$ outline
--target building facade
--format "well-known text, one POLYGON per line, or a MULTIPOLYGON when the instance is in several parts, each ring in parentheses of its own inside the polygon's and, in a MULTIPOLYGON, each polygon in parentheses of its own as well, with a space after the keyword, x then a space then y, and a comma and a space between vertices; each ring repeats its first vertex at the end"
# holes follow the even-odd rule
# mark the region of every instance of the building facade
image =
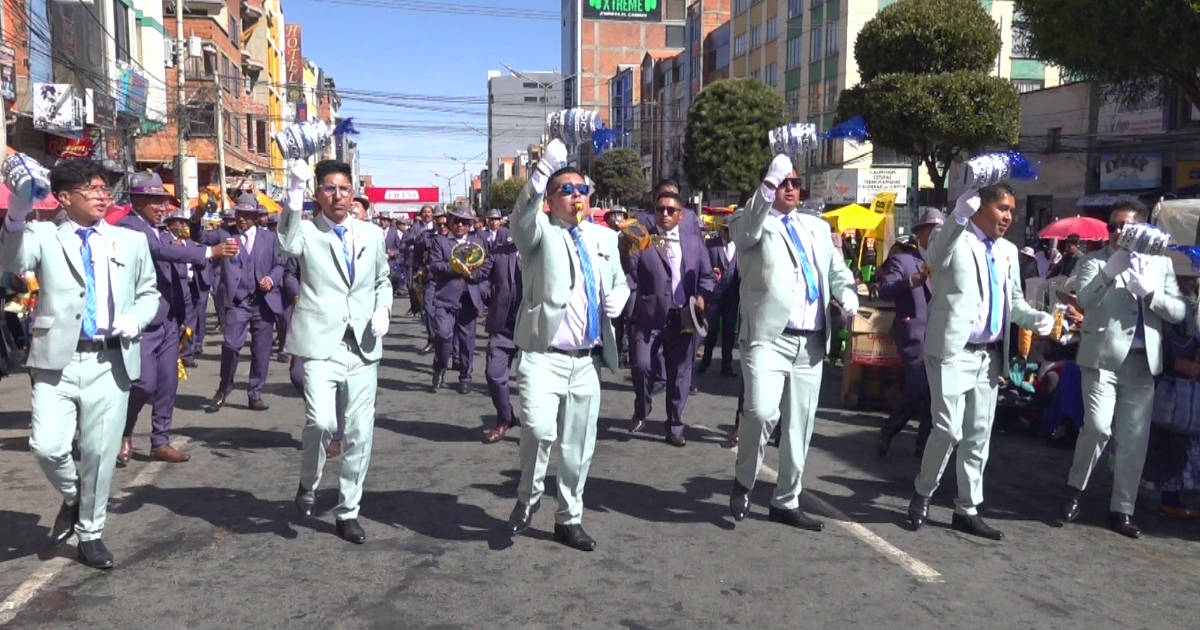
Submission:
POLYGON ((541 143, 546 130, 546 121, 548 113, 562 109, 562 74, 555 71, 523 71, 516 73, 503 73, 493 71, 488 73, 488 170, 496 175, 496 179, 505 179, 500 164, 501 158, 518 158, 521 153, 528 151, 529 145, 541 143))

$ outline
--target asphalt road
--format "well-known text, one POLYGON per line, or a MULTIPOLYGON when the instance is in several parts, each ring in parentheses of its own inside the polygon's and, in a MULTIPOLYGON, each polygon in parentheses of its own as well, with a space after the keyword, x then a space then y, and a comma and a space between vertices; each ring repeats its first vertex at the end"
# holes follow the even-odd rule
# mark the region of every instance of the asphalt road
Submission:
MULTIPOLYGON (((166 465, 139 458, 117 475, 105 541, 117 558, 117 569, 103 574, 75 563, 73 541, 54 554, 44 543, 59 502, 27 450, 29 388, 23 375, 0 380, 0 626, 19 628, 718 628, 1138 628, 1195 627, 1200 566, 1197 523, 1164 522, 1143 504, 1138 519, 1147 535, 1133 542, 1102 529, 1110 480, 1102 472, 1087 495, 1080 524, 1058 529, 1049 525, 1069 468, 1069 454, 1023 436, 998 434, 993 441, 982 514, 1007 535, 1001 544, 969 537, 948 529, 954 486, 952 471, 935 497, 932 523, 917 534, 906 530, 904 514, 918 463, 912 454, 914 433, 901 434, 886 460, 872 453, 879 415, 841 412, 835 401, 840 372, 830 368, 805 480, 804 508, 828 521, 821 534, 791 530, 765 521, 772 472, 755 488, 753 515, 735 527, 726 509, 735 453, 722 445, 736 405, 736 382, 709 374, 698 377, 702 392, 689 402, 689 446, 680 450, 665 445, 657 421, 636 436, 626 430, 633 397, 626 375, 605 375, 600 436, 586 493, 585 528, 599 543, 595 553, 579 553, 551 541, 552 509, 541 510, 530 533, 511 540, 504 532, 518 474, 516 431, 498 445, 480 443, 493 414, 482 379, 484 340, 479 343, 474 394, 426 393, 431 358, 417 356, 421 333, 414 319, 395 318, 382 366, 374 451, 361 517, 369 542, 358 547, 337 539, 330 514, 298 524, 292 503, 297 481, 303 409, 281 364, 272 363, 266 412, 247 411, 243 382, 220 414, 206 415, 201 406, 216 388, 219 346, 213 335, 198 368, 181 385, 174 440, 194 457, 186 464, 166 465)), ((319 507, 336 503, 335 461, 323 479, 319 507)), ((135 442, 142 455, 148 450, 148 415, 135 442)), ((652 420, 663 418, 661 396, 652 420)))

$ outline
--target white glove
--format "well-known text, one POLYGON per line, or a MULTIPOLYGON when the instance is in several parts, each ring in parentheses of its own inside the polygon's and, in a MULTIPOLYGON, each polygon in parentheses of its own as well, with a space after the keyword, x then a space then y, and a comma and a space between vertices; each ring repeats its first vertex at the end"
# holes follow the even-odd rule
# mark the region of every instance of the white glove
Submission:
POLYGON ((780 154, 775 156, 770 164, 764 183, 769 183, 771 188, 778 187, 783 180, 789 177, 794 168, 791 158, 786 155, 780 154))
POLYGON ((854 318, 858 311, 859 307, 859 301, 857 293, 849 288, 843 291, 840 301, 841 307, 841 312, 844 328, 848 330, 851 328, 854 318))
POLYGON ((307 184, 314 176, 312 169, 305 160, 293 159, 289 168, 289 188, 294 189, 298 188, 302 189, 306 188, 307 184))
POLYGON ((1153 292, 1148 279, 1139 271, 1131 270, 1125 287, 1135 296, 1139 299, 1143 299, 1148 295, 1153 292))
POLYGON ((385 307, 377 307, 372 316, 370 322, 372 334, 377 338, 381 338, 387 334, 390 324, 390 311, 385 307))
POLYGON ((567 148, 561 140, 554 139, 545 146, 544 152, 536 167, 531 179, 538 194, 544 194, 551 175, 567 163, 568 155, 567 148))
POLYGON ((1121 274, 1121 273, 1130 268, 1131 264, 1130 252, 1123 249, 1119 249, 1108 258, 1101 272, 1110 280, 1121 274))
POLYGON ((626 304, 620 303, 616 303, 616 300, 609 300, 606 295, 603 302, 604 313, 608 316, 610 320, 620 317, 626 304))
POLYGON ((114 317, 112 324, 112 330, 113 334, 127 340, 135 339, 140 333, 140 329, 133 315, 129 314, 121 314, 114 317))
POLYGON ((1052 333, 1054 326, 1054 315, 1044 312, 1040 312, 1035 316, 1034 325, 1034 331, 1036 335, 1044 337, 1048 336, 1052 333))
POLYGON ((954 214, 961 219, 966 220, 973 216, 980 209, 981 201, 977 189, 971 188, 966 191, 957 199, 954 211, 954 214))

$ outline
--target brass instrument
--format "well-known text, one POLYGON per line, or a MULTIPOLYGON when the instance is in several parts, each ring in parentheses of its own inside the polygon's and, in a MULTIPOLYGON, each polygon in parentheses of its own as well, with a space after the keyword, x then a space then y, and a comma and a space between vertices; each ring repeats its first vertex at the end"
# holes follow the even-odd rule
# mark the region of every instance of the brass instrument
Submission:
POLYGON ((424 310, 425 296, 428 285, 428 281, 426 269, 422 267, 414 273, 412 290, 414 298, 414 312, 420 312, 424 310))
POLYGON ((185 240, 189 240, 191 235, 189 224, 185 222, 186 223, 179 224, 175 227, 167 229, 178 239, 185 240))
POLYGON ((486 258, 486 252, 482 246, 474 242, 467 242, 454 245, 451 251, 449 264, 456 273, 465 277, 482 267, 486 258))
POLYGON ((587 217, 587 210, 582 202, 576 202, 573 206, 577 219, 577 223, 582 223, 587 217))
POLYGON ((622 235, 632 246, 631 251, 639 252, 651 247, 660 248, 664 246, 666 242, 664 238, 658 234, 650 234, 642 224, 635 218, 631 218, 618 222, 617 225, 622 235))
MULTIPOLYGON (((193 334, 193 333, 190 327, 182 326, 181 331, 179 349, 181 353, 191 339, 193 334)), ((177 368, 179 381, 187 380, 188 374, 184 365, 182 357, 177 359, 177 368)))

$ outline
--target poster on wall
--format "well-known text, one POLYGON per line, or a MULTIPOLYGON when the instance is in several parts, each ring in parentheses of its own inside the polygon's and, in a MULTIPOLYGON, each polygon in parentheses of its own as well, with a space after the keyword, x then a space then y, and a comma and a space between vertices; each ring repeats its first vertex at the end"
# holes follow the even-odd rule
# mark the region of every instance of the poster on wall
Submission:
POLYGON ((662 20, 662 5, 664 0, 586 0, 583 6, 583 11, 582 15, 584 19, 617 20, 624 20, 658 22, 662 20))
POLYGON ((1101 155, 1100 168, 1100 191, 1123 190, 1138 190, 1155 189, 1161 186, 1163 157, 1161 152, 1157 153, 1107 153, 1101 155))
POLYGON ((1200 161, 1178 161, 1175 167, 1176 179, 1174 192, 1180 196, 1185 196, 1200 195, 1200 161))

